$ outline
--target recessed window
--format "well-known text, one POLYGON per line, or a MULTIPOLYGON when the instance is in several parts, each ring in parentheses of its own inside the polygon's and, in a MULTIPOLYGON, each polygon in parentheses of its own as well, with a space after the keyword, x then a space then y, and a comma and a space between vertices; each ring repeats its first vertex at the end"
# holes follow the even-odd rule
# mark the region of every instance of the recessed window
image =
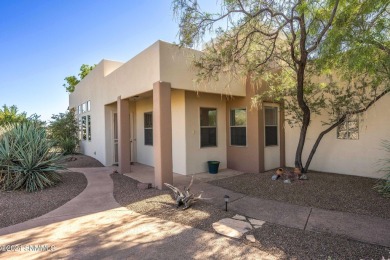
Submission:
POLYGON ((87 111, 87 103, 83 103, 82 106, 82 113, 88 112, 87 111))
POLYGON ((81 114, 82 113, 82 109, 80 104, 78 107, 78 114, 81 114))
POLYGON ((87 117, 87 129, 88 135, 87 133, 88 137, 88 141, 91 141, 91 117, 89 114, 87 117))
POLYGON ((86 120, 87 120, 86 116, 83 116, 81 122, 82 120, 82 139, 85 140, 87 139, 87 131, 86 120))
POLYGON ((266 106, 263 108, 265 109, 264 114, 265 112, 265 146, 273 146, 278 145, 278 107, 266 106))
POLYGON ((247 113, 245 108, 241 108, 237 109, 232 109, 230 112, 230 144, 234 146, 246 146, 247 142, 246 137, 247 113))
POLYGON ((144 114, 144 136, 145 140, 144 141, 145 145, 153 145, 153 117, 152 112, 147 112, 145 113, 144 114))
POLYGON ((340 139, 358 140, 359 138, 359 119, 358 115, 347 115, 347 116, 344 122, 338 126, 337 131, 337 138, 340 139))
POLYGON ((213 147, 217 146, 217 110, 214 108, 200 108, 200 137, 201 147, 213 147))
POLYGON ((87 101, 87 111, 90 111, 91 107, 91 101, 87 101))

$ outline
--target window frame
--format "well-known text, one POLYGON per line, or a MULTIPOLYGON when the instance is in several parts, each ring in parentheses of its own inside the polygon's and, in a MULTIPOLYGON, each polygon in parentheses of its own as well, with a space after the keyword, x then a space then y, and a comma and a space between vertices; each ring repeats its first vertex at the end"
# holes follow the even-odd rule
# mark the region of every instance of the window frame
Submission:
POLYGON ((229 113, 229 144, 230 146, 239 147, 247 147, 248 145, 248 136, 247 132, 248 118, 247 107, 237 107, 233 108, 230 108, 229 113), (242 145, 232 144, 232 127, 236 128, 241 127, 245 127, 245 145, 242 145), (234 110, 245 110, 245 125, 232 125, 232 111, 236 111, 234 110))
POLYGON ((279 112, 279 106, 271 104, 264 104, 264 144, 265 147, 274 147, 279 146, 280 138, 279 129, 280 125, 279 112), (276 139, 276 144, 268 145, 267 144, 267 139, 266 130, 267 126, 270 127, 274 127, 276 126, 276 135, 277 141, 276 139), (267 108, 271 108, 276 110, 276 125, 271 125, 267 125, 266 118, 266 112, 267 108))
POLYGON ((199 130, 200 128, 199 137, 199 144, 200 148, 213 148, 218 147, 218 112, 217 108, 213 107, 199 107, 199 130), (215 128, 215 145, 212 145, 202 146, 202 129, 206 129, 204 128, 212 129, 210 128, 215 128), (208 111, 213 110, 215 111, 215 126, 209 126, 211 125, 206 126, 202 126, 202 122, 201 118, 202 114, 202 109, 208 109, 208 111))
POLYGON ((151 111, 149 112, 144 112, 144 145, 147 146, 152 146, 154 145, 153 134, 153 112, 151 111), (151 139, 151 143, 147 143, 146 134, 146 130, 151 130, 152 134, 151 139), (151 125, 150 127, 146 127, 146 115, 151 115, 151 125))
POLYGON ((360 129, 359 120, 360 122, 359 116, 358 114, 354 114, 352 115, 347 115, 345 119, 341 124, 337 126, 336 133, 336 138, 339 140, 359 140, 360 136, 360 129), (356 129, 357 138, 351 138, 350 135, 351 137, 350 133, 351 131, 348 124, 352 122, 355 122, 357 126, 356 127, 357 131, 356 129), (345 124, 346 138, 344 138, 340 137, 340 128, 345 124), (351 117, 355 117, 356 119, 351 120, 351 117))

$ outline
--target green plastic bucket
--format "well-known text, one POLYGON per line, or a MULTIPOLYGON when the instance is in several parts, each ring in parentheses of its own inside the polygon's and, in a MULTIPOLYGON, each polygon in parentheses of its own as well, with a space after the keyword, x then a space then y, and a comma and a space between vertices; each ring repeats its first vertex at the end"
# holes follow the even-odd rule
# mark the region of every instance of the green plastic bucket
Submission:
POLYGON ((218 170, 220 162, 218 161, 208 161, 208 165, 209 173, 214 174, 218 173, 218 170))

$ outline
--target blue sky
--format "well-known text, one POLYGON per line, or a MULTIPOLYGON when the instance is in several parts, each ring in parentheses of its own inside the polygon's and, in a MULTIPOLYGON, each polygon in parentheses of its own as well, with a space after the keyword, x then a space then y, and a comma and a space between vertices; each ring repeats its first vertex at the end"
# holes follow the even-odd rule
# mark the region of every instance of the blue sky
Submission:
MULTIPOLYGON (((68 106, 68 95, 63 86, 65 77, 71 75, 77 75, 82 64, 95 64, 104 58, 121 61, 126 61, 159 39, 170 42, 177 42, 178 25, 173 16, 171 8, 171 1, 166 0, 18 0, 0 0, 0 105, 16 105, 20 111, 25 111, 29 115, 36 113, 44 120, 49 120, 52 114, 57 114, 66 110, 68 106)), ((204 0, 210 5, 215 6, 216 1, 204 0)))

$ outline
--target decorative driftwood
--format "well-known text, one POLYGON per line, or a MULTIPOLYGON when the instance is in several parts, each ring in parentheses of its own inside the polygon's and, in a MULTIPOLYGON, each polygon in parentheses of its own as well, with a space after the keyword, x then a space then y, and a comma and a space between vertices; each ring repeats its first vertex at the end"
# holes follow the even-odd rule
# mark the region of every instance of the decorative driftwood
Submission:
POLYGON ((167 183, 164 183, 165 186, 169 188, 173 191, 176 202, 178 208, 183 205, 184 205, 183 211, 184 210, 188 208, 194 203, 197 201, 203 199, 201 198, 203 191, 198 195, 196 197, 195 194, 190 193, 190 189, 193 183, 193 175, 190 183, 188 187, 184 187, 184 192, 182 192, 179 188, 175 187, 174 186, 167 183))

